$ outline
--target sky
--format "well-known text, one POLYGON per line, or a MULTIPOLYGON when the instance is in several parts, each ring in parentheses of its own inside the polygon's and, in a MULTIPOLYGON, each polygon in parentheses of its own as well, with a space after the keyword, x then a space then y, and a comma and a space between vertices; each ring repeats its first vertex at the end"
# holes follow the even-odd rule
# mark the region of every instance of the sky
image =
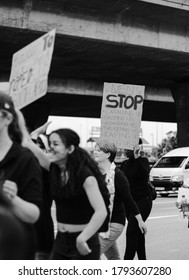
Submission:
MULTIPOLYGON (((100 119, 94 118, 90 118, 68 117, 60 117, 50 116, 48 120, 53 122, 49 125, 49 127, 46 133, 50 132, 55 129, 63 127, 66 128, 70 128, 76 131, 79 135, 81 139, 81 147, 85 147, 90 145, 90 143, 87 144, 87 139, 89 139, 91 135, 91 132, 92 126, 99 127, 100 127, 100 119)), ((146 139, 149 143, 151 145, 156 145, 160 143, 163 138, 166 138, 166 133, 170 131, 176 131, 177 129, 177 124, 175 123, 168 123, 152 122, 142 121, 141 124, 142 133, 142 137, 146 139)))

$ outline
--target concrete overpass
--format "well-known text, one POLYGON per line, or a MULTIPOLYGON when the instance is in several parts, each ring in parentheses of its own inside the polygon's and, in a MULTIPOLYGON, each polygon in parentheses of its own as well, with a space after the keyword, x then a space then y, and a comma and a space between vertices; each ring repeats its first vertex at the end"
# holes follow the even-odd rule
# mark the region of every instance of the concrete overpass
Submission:
POLYGON ((23 109, 25 116, 30 127, 36 126, 45 121, 49 114, 71 116, 100 117, 103 82, 109 82, 136 84, 146 86, 142 120, 178 122, 178 129, 179 145, 189 145, 189 100, 188 96, 189 60, 189 24, 188 20, 189 10, 189 0, 183 0, 99 0, 76 0, 22 0, 6 0, 0 0, 0 81, 8 81, 13 53, 17 51, 50 30, 56 28, 57 32, 53 57, 49 78, 49 85, 47 95, 23 109))

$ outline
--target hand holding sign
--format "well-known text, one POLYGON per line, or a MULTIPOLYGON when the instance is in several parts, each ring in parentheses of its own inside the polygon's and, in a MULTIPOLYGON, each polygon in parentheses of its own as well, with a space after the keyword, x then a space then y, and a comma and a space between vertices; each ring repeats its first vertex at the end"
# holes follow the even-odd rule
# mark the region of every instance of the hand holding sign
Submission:
POLYGON ((140 148, 140 146, 138 144, 136 145, 135 145, 133 149, 134 151, 134 156, 136 160, 139 156, 140 148))

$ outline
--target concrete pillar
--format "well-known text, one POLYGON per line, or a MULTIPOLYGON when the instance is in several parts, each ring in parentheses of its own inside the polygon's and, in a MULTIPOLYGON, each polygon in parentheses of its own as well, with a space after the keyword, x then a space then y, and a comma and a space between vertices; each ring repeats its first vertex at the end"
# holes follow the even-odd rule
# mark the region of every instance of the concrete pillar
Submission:
POLYGON ((174 85, 171 89, 172 94, 175 102, 176 108, 177 129, 177 137, 178 147, 182 147, 189 146, 189 83, 184 82, 186 83, 178 83, 174 85))

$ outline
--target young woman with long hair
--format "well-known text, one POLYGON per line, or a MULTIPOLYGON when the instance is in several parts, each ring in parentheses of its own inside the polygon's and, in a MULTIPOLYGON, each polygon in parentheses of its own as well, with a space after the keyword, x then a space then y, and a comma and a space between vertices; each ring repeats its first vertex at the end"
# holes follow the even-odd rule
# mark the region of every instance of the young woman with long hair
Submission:
POLYGON ((106 207, 100 190, 105 184, 97 164, 91 157, 88 152, 79 146, 80 142, 80 138, 76 132, 68 128, 64 128, 53 131, 48 137, 50 149, 50 155, 48 156, 44 153, 28 139, 28 144, 26 140, 26 144, 34 152, 42 166, 49 170, 49 177, 51 188, 51 193, 56 205, 56 210, 57 226, 58 230, 51 255, 51 259, 80 260, 92 260, 99 259, 100 255, 100 247, 98 235, 98 231, 105 220, 107 213, 106 207))

